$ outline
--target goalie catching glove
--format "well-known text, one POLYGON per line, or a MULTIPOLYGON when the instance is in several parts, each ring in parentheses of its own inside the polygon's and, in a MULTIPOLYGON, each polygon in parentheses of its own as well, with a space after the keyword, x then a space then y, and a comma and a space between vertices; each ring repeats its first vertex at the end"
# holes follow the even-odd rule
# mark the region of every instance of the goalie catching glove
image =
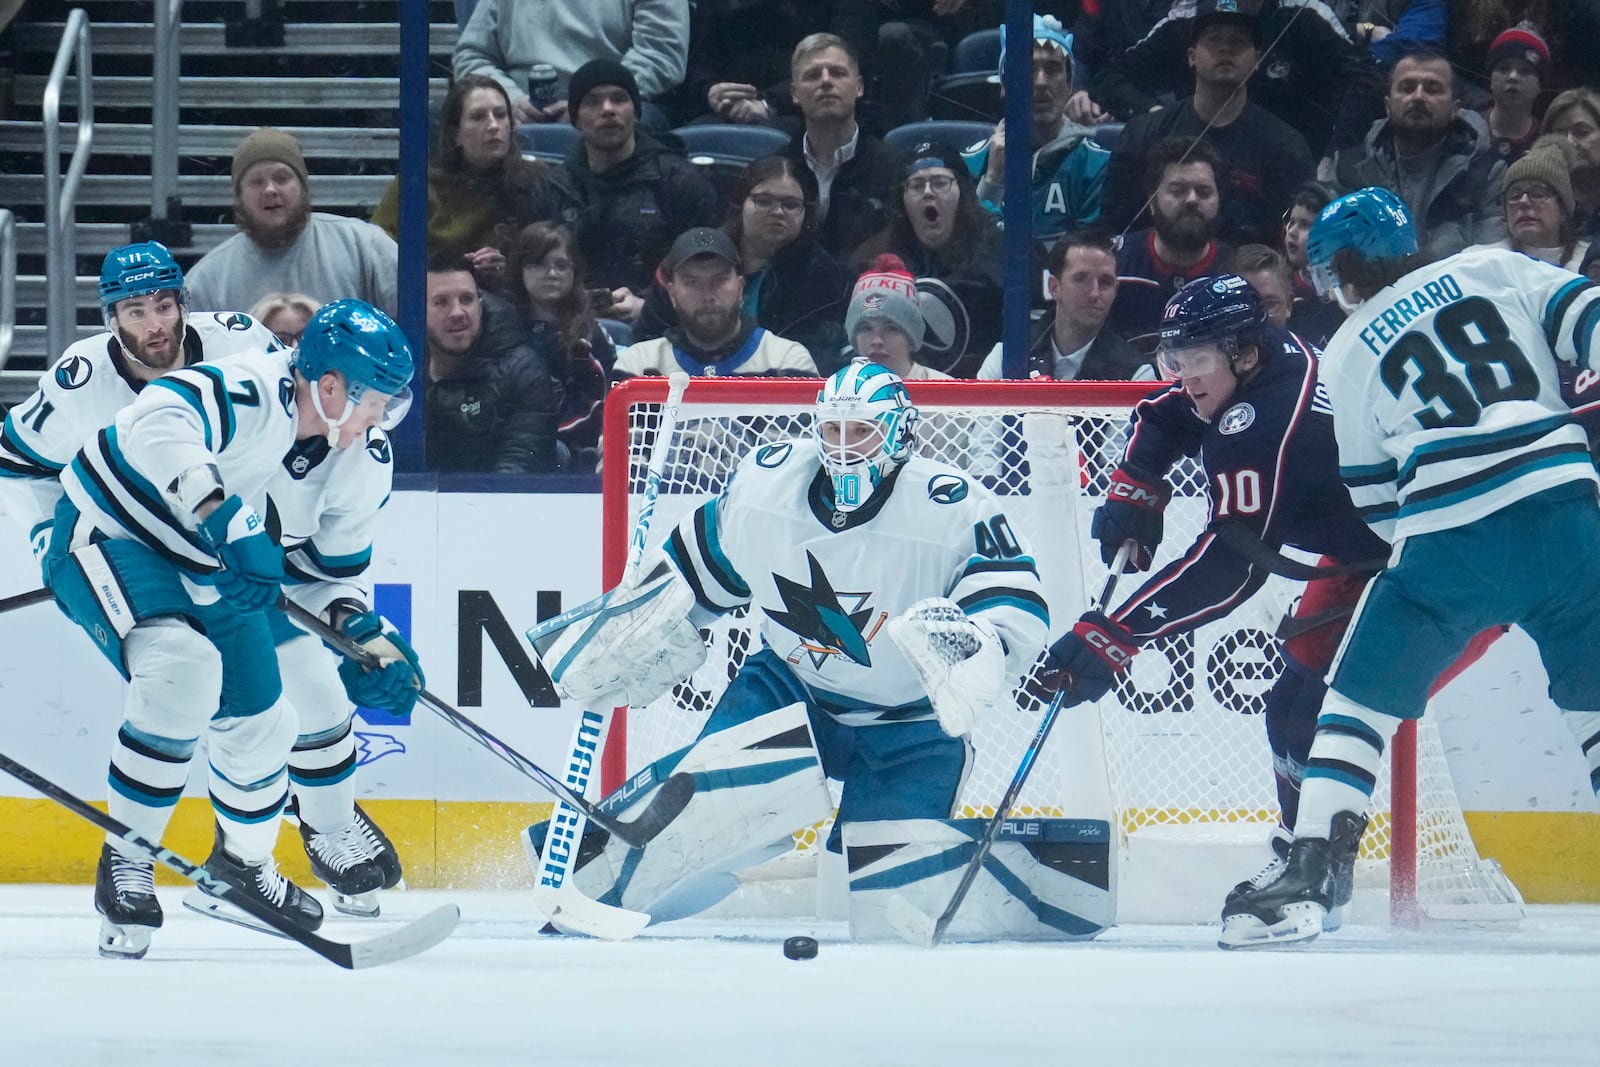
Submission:
POLYGON ((527 632, 540 661, 561 697, 591 708, 646 704, 695 671, 706 658, 705 642, 689 616, 694 606, 694 592, 674 567, 663 559, 640 581, 614 589, 527 632))
POLYGON ((888 634, 915 671, 930 700, 942 729, 951 737, 967 736, 986 709, 1010 696, 1011 687, 1006 668, 1006 649, 993 625, 984 619, 970 617, 954 602, 945 598, 930 598, 918 602, 887 625, 888 634))
POLYGON ((1138 648, 1132 633, 1100 611, 1090 611, 1082 616, 1071 631, 1053 644, 1047 652, 1039 680, 1043 686, 1066 692, 1065 704, 1071 705, 1098 700, 1109 691, 1117 675, 1128 667, 1138 648))

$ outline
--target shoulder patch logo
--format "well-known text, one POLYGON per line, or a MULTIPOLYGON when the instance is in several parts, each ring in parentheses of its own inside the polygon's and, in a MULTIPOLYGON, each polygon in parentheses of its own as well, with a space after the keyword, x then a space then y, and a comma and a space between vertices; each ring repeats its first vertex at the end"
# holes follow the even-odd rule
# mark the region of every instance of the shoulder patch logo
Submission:
POLYGON ((87 384, 92 376, 92 365, 89 360, 80 355, 74 355, 59 365, 55 372, 55 382, 61 388, 67 390, 77 389, 87 384))
POLYGON ((253 320, 248 316, 237 312, 229 313, 214 313, 213 317, 218 324, 231 331, 240 332, 250 330, 254 324, 253 320))
POLYGON ((960 477, 948 474, 940 474, 930 478, 928 485, 928 495, 931 500, 940 504, 954 504, 966 498, 969 490, 967 481, 960 477))
POLYGON ((367 452, 377 462, 381 464, 389 464, 392 460, 392 450, 386 436, 382 431, 375 428, 369 432, 365 447, 367 452))
POLYGON ((765 468, 775 468, 783 464, 793 452, 793 445, 789 442, 781 442, 764 446, 757 451, 756 460, 758 466, 765 468))
POLYGON ((1248 403, 1239 403, 1226 410, 1220 418, 1218 425, 1219 432, 1224 435, 1232 435, 1242 432, 1251 426, 1255 420, 1256 414, 1252 405, 1248 403))

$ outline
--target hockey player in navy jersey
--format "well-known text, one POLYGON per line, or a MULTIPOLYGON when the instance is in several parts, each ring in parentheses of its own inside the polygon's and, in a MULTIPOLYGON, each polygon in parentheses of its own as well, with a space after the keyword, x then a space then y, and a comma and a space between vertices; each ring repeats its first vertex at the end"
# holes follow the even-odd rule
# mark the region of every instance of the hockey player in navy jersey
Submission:
MULTIPOLYGON (((267 490, 295 444, 320 437, 337 450, 372 442, 371 431, 405 401, 413 364, 403 336, 390 319, 359 301, 336 301, 313 315, 296 353, 273 344, 214 363, 195 364, 155 379, 84 445, 60 474, 63 488, 42 569, 60 605, 130 682, 124 719, 112 751, 108 797, 111 813, 149 839, 158 840, 183 788, 196 742, 204 731, 217 842, 206 869, 312 930, 321 922, 321 906, 277 872, 271 856, 288 782, 286 764, 300 722, 281 682, 269 613, 285 580, 283 552, 268 529, 267 490)), ((97 872, 95 905, 103 917, 101 954, 138 958, 162 920, 150 862, 106 844, 97 872)), ((358 702, 379 706, 418 682, 415 654, 373 614, 334 606, 333 622, 380 654, 382 669, 346 676, 346 689, 358 702)), ((34 430, 49 419, 41 406, 30 415, 34 430)))
POLYGON ((1559 363, 1594 372, 1600 362, 1600 285, 1515 252, 1479 247, 1427 264, 1404 204, 1389 190, 1368 187, 1335 201, 1322 210, 1309 237, 1308 261, 1315 283, 1350 312, 1328 347, 1323 369, 1333 407, 1341 476, 1365 521, 1395 545, 1389 564, 1364 594, 1329 676, 1329 690, 1313 742, 1291 852, 1277 877, 1239 887, 1224 906, 1224 948, 1301 941, 1316 937, 1349 881, 1383 751, 1403 719, 1422 716, 1430 681, 1485 626, 1517 623, 1538 643, 1553 702, 1563 711, 1600 789, 1600 577, 1598 479, 1583 431, 1561 394, 1559 363))
MULTIPOLYGON (((1285 545, 1320 554, 1329 567, 1382 559, 1388 546, 1363 525, 1339 480, 1331 413, 1319 383, 1316 350, 1295 335, 1268 323, 1262 299, 1245 280, 1233 274, 1190 281, 1167 304, 1161 326, 1159 361, 1174 383, 1135 405, 1128 444, 1090 529, 1109 565, 1125 540, 1137 544, 1129 569, 1147 570, 1163 535, 1163 509, 1171 493, 1166 474, 1180 458, 1198 456, 1208 477, 1209 525, 1183 555, 1155 574, 1115 611, 1086 613, 1050 650, 1045 665, 1073 703, 1100 699, 1143 644, 1223 618, 1260 588, 1272 573, 1218 534, 1222 524, 1241 526, 1271 552, 1285 545)), ((1310 582, 1295 611, 1299 620, 1326 619, 1282 643, 1283 671, 1265 698, 1265 717, 1283 823, 1272 839, 1275 852, 1286 853, 1307 754, 1324 689, 1321 679, 1344 628, 1340 609, 1352 607, 1366 580, 1336 573, 1310 582)))
MULTIPOLYGON (((679 522, 635 589, 614 590, 593 629, 567 626, 553 645, 535 644, 562 695, 593 708, 648 703, 690 674, 707 654, 696 622, 746 607, 759 618, 760 646, 745 660, 692 745, 657 762, 663 773, 695 770, 698 790, 684 811, 642 850, 632 850, 590 825, 578 854, 576 884, 592 898, 667 919, 703 910, 738 885, 729 873, 788 849, 792 834, 827 817, 833 806, 824 778, 840 780, 844 787, 827 849, 841 851, 841 827, 854 821, 949 818, 970 759, 973 722, 1008 697, 1041 650, 1049 622, 1034 560, 987 489, 959 469, 913 454, 919 415, 897 374, 859 358, 824 381, 816 404, 815 437, 766 443, 744 456, 727 488, 679 522)), ((548 823, 528 829, 530 847, 543 848, 548 823)))

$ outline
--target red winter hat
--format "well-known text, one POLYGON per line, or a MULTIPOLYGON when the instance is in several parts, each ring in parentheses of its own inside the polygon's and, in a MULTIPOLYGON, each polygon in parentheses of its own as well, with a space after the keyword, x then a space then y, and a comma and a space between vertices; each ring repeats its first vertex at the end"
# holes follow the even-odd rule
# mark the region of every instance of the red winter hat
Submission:
POLYGON ((1501 63, 1511 59, 1522 59, 1533 67, 1543 86, 1548 80, 1551 57, 1548 45, 1532 23, 1523 21, 1516 26, 1501 33, 1491 43, 1487 56, 1488 68, 1491 73, 1501 63))

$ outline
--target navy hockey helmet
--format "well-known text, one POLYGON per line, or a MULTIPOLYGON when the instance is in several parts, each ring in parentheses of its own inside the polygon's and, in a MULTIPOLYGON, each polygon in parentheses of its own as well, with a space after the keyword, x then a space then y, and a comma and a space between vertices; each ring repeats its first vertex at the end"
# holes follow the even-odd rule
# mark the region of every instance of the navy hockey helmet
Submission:
POLYGON ((1350 249, 1363 259, 1398 258, 1416 254, 1419 248, 1416 231, 1404 202, 1393 191, 1380 187, 1366 187, 1332 201, 1322 209, 1312 226, 1307 241, 1308 274, 1317 293, 1326 299, 1339 292, 1340 284, 1331 261, 1340 250, 1350 249))
POLYGON ((382 424, 390 428, 402 418, 410 402, 410 385, 415 363, 408 340, 402 330, 387 314, 362 300, 342 299, 324 305, 308 319, 293 360, 303 378, 314 384, 330 371, 338 371, 346 381, 347 409, 336 421, 322 410, 316 390, 312 393, 317 409, 333 431, 343 424, 369 390, 390 397, 382 424))
POLYGON ((1176 292, 1166 304, 1159 330, 1158 354, 1164 370, 1180 377, 1185 369, 1180 353, 1214 343, 1231 361, 1239 355, 1238 337, 1243 334, 1255 335, 1267 322, 1266 308, 1258 292, 1241 276, 1229 274, 1191 280, 1176 292))
POLYGON ((165 290, 178 290, 180 304, 183 300, 184 275, 181 268, 166 247, 158 242, 150 241, 113 248, 105 257, 99 279, 99 292, 101 304, 109 322, 116 304, 120 301, 165 290))

